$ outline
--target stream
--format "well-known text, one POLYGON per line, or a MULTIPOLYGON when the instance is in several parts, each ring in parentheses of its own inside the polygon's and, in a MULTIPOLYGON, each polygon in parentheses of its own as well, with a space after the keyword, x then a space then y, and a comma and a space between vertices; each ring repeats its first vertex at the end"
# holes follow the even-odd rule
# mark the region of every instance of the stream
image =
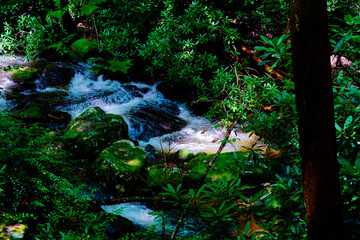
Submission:
MULTIPOLYGON (((69 68, 69 72, 73 73, 69 81, 49 83, 42 74, 35 82, 35 86, 31 89, 18 90, 18 98, 11 100, 0 99, 2 107, 13 108, 22 101, 27 102, 31 101, 40 106, 45 105, 70 114, 72 119, 79 115, 88 108, 97 106, 109 113, 122 115, 129 126, 129 134, 131 139, 138 141, 140 146, 145 147, 150 144, 157 150, 176 152, 181 149, 186 149, 194 153, 202 152, 213 153, 217 151, 224 136, 224 130, 220 128, 214 128, 210 121, 195 115, 183 104, 165 99, 162 93, 157 90, 157 84, 147 84, 139 82, 121 82, 114 80, 106 79, 102 76, 97 76, 91 71, 86 68, 90 66, 85 63, 67 64, 56 62, 51 64, 56 66, 69 68)), ((121 215, 130 220, 135 224, 147 227, 154 225, 158 232, 161 228, 161 222, 157 221, 155 215, 151 214, 152 210, 141 203, 135 202, 106 206, 102 206, 105 211, 112 212, 122 208, 121 215)), ((241 150, 243 146, 250 147, 256 139, 236 129, 229 138, 236 138, 236 142, 227 145, 223 151, 225 152, 241 150)), ((1 57, 0 67, 5 67, 9 65, 28 66, 28 64, 17 57, 1 57)), ((0 72, 0 87, 4 90, 13 91, 15 83, 11 80, 5 72, 0 72)), ((191 229, 185 229, 184 232, 191 232, 191 229)), ((189 226, 192 221, 188 220, 189 226)))

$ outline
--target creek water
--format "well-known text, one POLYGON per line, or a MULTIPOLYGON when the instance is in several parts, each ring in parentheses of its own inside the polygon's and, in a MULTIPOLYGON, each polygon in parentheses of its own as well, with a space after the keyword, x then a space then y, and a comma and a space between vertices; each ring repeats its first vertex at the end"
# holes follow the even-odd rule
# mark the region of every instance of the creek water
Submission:
MULTIPOLYGON (((45 101, 52 107, 58 110, 70 113, 73 119, 88 108, 96 106, 108 113, 119 114, 123 116, 128 124, 130 138, 139 141, 140 146, 152 145, 158 150, 175 152, 180 149, 186 149, 193 153, 202 152, 212 153, 216 152, 225 134, 223 128, 214 128, 211 122, 199 116, 195 116, 184 104, 173 102, 165 98, 157 89, 157 84, 148 84, 136 82, 128 82, 122 83, 115 80, 106 79, 102 76, 97 76, 91 71, 86 69, 89 65, 82 63, 70 65, 74 72, 69 84, 58 84, 58 86, 52 86, 45 82, 46 78, 39 77, 35 82, 36 89, 23 91, 20 95, 35 99, 40 103, 45 101), (38 96, 43 93, 43 97, 38 96)), ((250 147, 256 139, 236 129, 230 137, 236 139, 235 143, 226 146, 222 152, 242 150, 243 146, 250 147)), ((28 64, 19 58, 7 58, 1 62, 0 67, 4 67, 11 64, 23 66, 28 64)), ((0 87, 6 90, 15 83, 7 77, 7 73, 1 73, 0 87)), ((12 104, 3 100, 0 104, 7 105, 12 104)), ((51 63, 58 66, 63 66, 63 63, 51 63)))
MULTIPOLYGON (((20 92, 20 97, 25 95, 27 99, 39 99, 36 101, 48 101, 51 106, 58 110, 70 113, 72 118, 76 117, 88 108, 97 106, 108 113, 119 114, 124 117, 129 126, 129 134, 131 139, 138 140, 140 145, 144 147, 150 144, 157 150, 170 151, 174 152, 180 149, 186 149, 193 153, 202 152, 212 153, 217 151, 224 136, 224 130, 220 128, 214 128, 211 122, 193 114, 184 104, 173 102, 164 98, 163 94, 157 90, 157 84, 148 84, 136 82, 121 82, 97 76, 91 71, 86 69, 88 65, 81 63, 72 65, 74 73, 69 83, 60 87, 50 85, 41 77, 35 81, 36 88, 20 92), (43 96, 39 98, 39 94, 43 96)), ((140 203, 126 203, 109 206, 103 206, 104 211, 111 212, 122 209, 120 214, 137 224, 147 228, 153 224, 157 230, 161 229, 161 222, 156 220, 156 215, 151 214, 152 210, 140 203)), ((236 151, 252 145, 256 139, 236 129, 229 138, 236 138, 236 142, 227 145, 223 151, 236 151)), ((9 79, 7 73, 1 72, 0 87, 8 91, 15 83, 9 79)), ((12 64, 26 67, 27 63, 17 58, 8 58, 1 62, 0 67, 5 67, 12 64)), ((10 107, 17 102, 2 100, 1 105, 10 107)), ((63 66, 63 63, 51 63, 57 66, 63 66)), ((187 224, 192 223, 188 219, 187 224)), ((190 232, 189 229, 183 232, 190 232)))

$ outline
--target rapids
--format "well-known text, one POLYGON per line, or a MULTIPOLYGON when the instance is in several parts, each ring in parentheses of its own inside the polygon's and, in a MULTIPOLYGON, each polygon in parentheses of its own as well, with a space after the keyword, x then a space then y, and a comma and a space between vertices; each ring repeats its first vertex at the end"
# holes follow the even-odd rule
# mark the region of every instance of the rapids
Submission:
MULTIPOLYGON (((216 152, 224 135, 224 130, 220 128, 215 129, 210 121, 199 116, 195 116, 184 104, 176 103, 164 98, 161 92, 157 91, 157 84, 148 84, 136 82, 127 82, 123 83, 114 80, 106 79, 102 76, 97 76, 91 71, 86 69, 89 65, 82 63, 72 65, 75 73, 68 85, 59 88, 58 86, 47 86, 42 77, 35 81, 37 87, 33 90, 20 93, 29 98, 38 94, 46 94, 46 99, 41 99, 37 101, 49 101, 49 104, 58 110, 70 113, 73 119, 88 108, 96 106, 101 108, 108 113, 119 114, 123 115, 129 126, 129 132, 130 138, 139 141, 140 146, 145 146, 150 144, 158 150, 169 151, 173 152, 183 148, 195 153, 200 152, 205 152, 209 153, 216 152)), ((230 138, 236 138, 236 142, 232 144, 228 144, 223 151, 234 151, 244 149, 243 146, 250 147, 257 138, 244 133, 239 130, 235 130, 230 138)), ((27 63, 17 58, 6 58, 6 62, 1 63, 2 67, 12 64, 24 66, 27 63)), ((7 77, 6 73, 1 73, 1 87, 5 90, 14 83, 7 77)), ((51 63, 58 66, 62 66, 62 63, 51 63)), ((2 100, 3 105, 9 103, 2 100)))

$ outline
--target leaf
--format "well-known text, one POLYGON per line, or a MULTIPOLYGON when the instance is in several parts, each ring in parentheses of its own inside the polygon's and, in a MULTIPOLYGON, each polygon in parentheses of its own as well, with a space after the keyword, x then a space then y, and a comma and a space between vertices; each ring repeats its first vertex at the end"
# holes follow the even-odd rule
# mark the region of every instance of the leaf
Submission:
POLYGON ((264 60, 260 62, 259 61, 258 65, 262 65, 267 63, 272 61, 270 60, 264 60))
POLYGON ((94 5, 103 3, 107 1, 108 0, 90 0, 89 3, 89 4, 94 5))
POLYGON ((286 36, 284 33, 279 39, 277 43, 277 45, 280 45, 286 37, 286 36))
POLYGON ((356 35, 352 37, 352 40, 358 43, 360 43, 360 36, 358 35, 356 35))
POLYGON ((348 15, 345 15, 344 19, 347 24, 352 25, 353 23, 353 19, 351 15, 347 14, 348 15))
POLYGON ((167 187, 170 192, 175 193, 175 189, 173 188, 171 184, 167 184, 167 187))
POLYGON ((60 19, 61 19, 64 13, 60 10, 56 10, 58 11, 50 11, 47 15, 47 17, 51 17, 50 16, 60 19))
POLYGON ((122 61, 112 60, 111 60, 107 62, 110 64, 109 69, 110 70, 114 72, 119 71, 123 72, 123 73, 127 74, 127 70, 133 65, 131 62, 131 60, 122 61))
POLYGON ((180 183, 177 187, 176 192, 179 192, 180 188, 181 190, 182 184, 183 183, 180 183))
POLYGON ((354 117, 350 116, 346 119, 344 126, 344 129, 347 129, 349 127, 353 120, 353 118, 354 117))
POLYGON ((341 48, 343 46, 344 42, 345 39, 343 37, 336 45, 334 51, 334 52, 338 52, 341 48))
POLYGON ((340 126, 335 122, 335 126, 336 130, 341 132, 342 130, 340 126))
POLYGON ((247 236, 249 234, 250 226, 250 221, 248 221, 245 225, 244 232, 247 236))
POLYGON ((87 4, 88 5, 84 5, 81 9, 81 12, 88 16, 99 7, 95 5, 87 4))
POLYGON ((355 166, 359 173, 360 171, 360 158, 357 158, 355 161, 355 166))

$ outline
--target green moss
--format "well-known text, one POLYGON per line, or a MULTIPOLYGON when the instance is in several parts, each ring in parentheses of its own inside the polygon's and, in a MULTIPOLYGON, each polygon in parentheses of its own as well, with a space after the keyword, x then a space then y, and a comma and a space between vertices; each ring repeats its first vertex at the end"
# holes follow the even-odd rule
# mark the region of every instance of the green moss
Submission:
MULTIPOLYGON (((222 179, 228 180, 233 179, 240 175, 244 175, 248 173, 248 171, 255 167, 253 165, 248 159, 246 153, 242 152, 228 152, 224 153, 221 153, 211 168, 205 179, 206 182, 215 181, 222 179)), ((186 166, 187 172, 186 178, 193 181, 199 181, 203 175, 209 163, 212 159, 215 154, 199 156, 191 160, 186 166)))
POLYGON ((179 159, 182 160, 189 160, 193 158, 194 158, 195 154, 191 152, 186 149, 180 149, 177 153, 179 159))
POLYGON ((101 109, 97 107, 94 107, 89 109, 84 112, 79 116, 70 122, 65 130, 63 139, 67 142, 71 149, 71 145, 78 146, 82 152, 83 151, 85 155, 90 155, 94 158, 101 151, 105 148, 109 146, 113 143, 121 139, 128 138, 128 127, 122 116, 118 115, 111 114, 107 114, 101 109))
POLYGON ((69 55, 72 57, 79 58, 83 59, 90 55, 90 53, 96 50, 97 50, 97 44, 95 40, 90 41, 86 39, 80 39, 76 41, 71 45, 71 49, 74 51, 69 51, 69 55))
POLYGON ((35 105, 36 106, 30 106, 30 107, 26 109, 15 113, 15 116, 19 118, 26 119, 42 119, 44 116, 44 114, 41 108, 40 107, 35 105))
POLYGON ((19 69, 11 71, 8 75, 11 79, 16 81, 19 82, 33 82, 37 79, 38 75, 38 69, 33 67, 28 67, 30 68, 23 69, 19 69))
POLYGON ((143 148, 137 147, 129 140, 120 140, 122 141, 115 142, 112 146, 108 147, 101 152, 97 158, 93 166, 96 172, 105 171, 105 172, 99 174, 106 174, 123 175, 121 174, 128 175, 142 168, 145 160, 146 154, 145 150, 143 148))
MULTIPOLYGON (((159 187, 163 186, 163 181, 165 177, 165 168, 161 166, 164 166, 162 165, 158 165, 156 166, 152 166, 149 171, 147 180, 150 186, 153 187, 159 187)), ((181 178, 182 174, 181 169, 173 167, 175 168, 168 168, 168 169, 164 183, 166 185, 167 183, 171 183, 173 185, 177 185, 181 182, 181 178)))

